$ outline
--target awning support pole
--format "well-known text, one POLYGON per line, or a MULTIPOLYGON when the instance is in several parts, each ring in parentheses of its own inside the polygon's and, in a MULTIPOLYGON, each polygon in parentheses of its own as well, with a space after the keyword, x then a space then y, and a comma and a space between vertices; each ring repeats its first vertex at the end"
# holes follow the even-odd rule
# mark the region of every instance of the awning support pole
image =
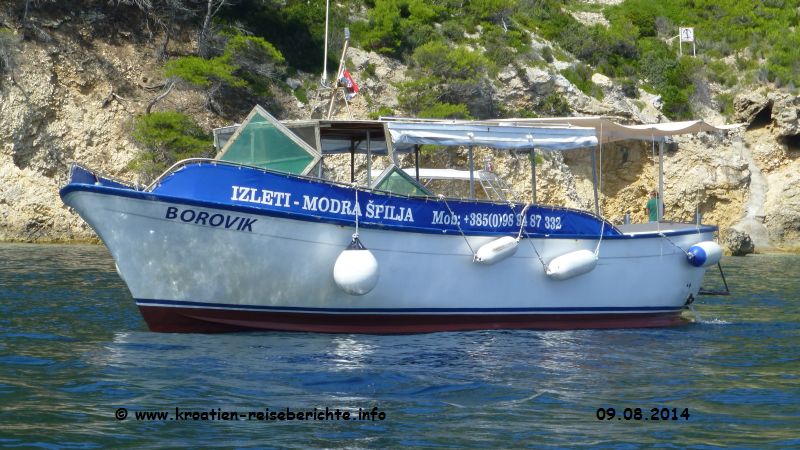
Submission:
MULTIPOLYGON (((330 119, 333 111, 333 106, 336 98, 336 94, 339 90, 338 83, 339 76, 341 75, 345 60, 346 56, 347 49, 349 44, 349 30, 345 29, 345 40, 343 46, 342 54, 340 60, 338 69, 336 74, 334 78, 332 92, 331 96, 327 115, 327 119, 330 119)), ((346 102, 346 96, 345 99, 346 102)))
POLYGON ((600 216, 599 211, 599 206, 598 185, 597 178, 596 155, 597 149, 593 148, 591 152, 592 174, 593 191, 595 208, 595 212, 597 216, 600 216))
POLYGON ((471 144, 468 148, 468 158, 470 177, 469 182, 470 196, 471 200, 475 198, 474 173, 473 147, 473 146, 471 144))
POLYGON ((419 184, 419 146, 417 143, 414 147, 415 157, 415 172, 416 180, 419 184))
POLYGON ((367 131, 366 134, 367 157, 367 187, 371 187, 371 149, 370 131, 367 131))
POLYGON ((355 148, 354 140, 352 139, 351 138, 350 147, 350 152, 351 160, 350 158, 351 178, 351 182, 352 184, 355 180, 354 162, 355 148))
POLYGON ((531 148, 530 152, 531 166, 531 172, 532 194, 532 201, 534 204, 537 202, 536 179, 536 159, 535 148, 531 148))
POLYGON ((659 190, 657 210, 657 216, 659 223, 662 219, 664 206, 663 200, 664 196, 664 182, 663 178, 664 174, 664 143, 663 138, 659 143, 659 190))

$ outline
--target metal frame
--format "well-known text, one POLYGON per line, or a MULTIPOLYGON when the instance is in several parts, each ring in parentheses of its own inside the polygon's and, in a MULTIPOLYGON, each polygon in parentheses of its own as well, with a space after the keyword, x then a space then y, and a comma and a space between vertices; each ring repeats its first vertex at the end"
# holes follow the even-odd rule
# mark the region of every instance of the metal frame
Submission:
MULTIPOLYGON (((302 139, 297 136, 289 129, 260 106, 256 105, 239 127, 214 158, 216 160, 220 160, 239 137, 246 127, 256 115, 260 115, 272 124, 295 143, 310 153, 312 160, 302 171, 300 175, 308 175, 313 169, 322 159, 322 155, 320 151, 310 146, 302 139)), ((318 124, 316 134, 319 136, 318 124)), ((319 137, 317 137, 318 143, 319 146, 319 137)))

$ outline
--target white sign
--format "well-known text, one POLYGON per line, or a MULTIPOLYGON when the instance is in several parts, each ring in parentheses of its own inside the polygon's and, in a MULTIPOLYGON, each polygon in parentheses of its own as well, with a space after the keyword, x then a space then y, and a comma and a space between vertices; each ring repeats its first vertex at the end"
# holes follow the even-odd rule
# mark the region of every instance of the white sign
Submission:
POLYGON ((693 28, 680 28, 679 30, 680 42, 694 42, 694 32, 693 28))

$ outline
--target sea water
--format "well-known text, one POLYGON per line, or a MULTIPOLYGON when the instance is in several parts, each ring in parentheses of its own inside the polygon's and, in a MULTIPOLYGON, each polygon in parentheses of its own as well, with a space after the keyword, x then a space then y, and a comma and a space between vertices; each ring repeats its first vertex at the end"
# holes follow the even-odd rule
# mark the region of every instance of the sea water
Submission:
MULTIPOLYGON (((149 333, 104 246, 4 245, 0 247, 0 446, 49 448, 174 447, 308 448, 313 447, 379 448, 409 446, 432 448, 648 447, 800 447, 800 257, 792 255, 762 255, 723 259, 732 296, 700 297, 695 304, 699 322, 678 328, 562 331, 480 331, 391 336, 261 332, 214 335, 149 333)), ((722 285, 713 269, 706 280, 710 288, 722 285)))

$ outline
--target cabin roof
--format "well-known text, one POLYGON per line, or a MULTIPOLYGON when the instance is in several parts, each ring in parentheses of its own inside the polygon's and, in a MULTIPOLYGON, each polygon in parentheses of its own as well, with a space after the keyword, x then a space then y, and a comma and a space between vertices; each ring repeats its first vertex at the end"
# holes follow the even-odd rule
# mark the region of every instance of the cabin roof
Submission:
MULTIPOLYGON (((387 155, 390 144, 393 151, 401 153, 413 151, 415 146, 427 144, 445 146, 468 146, 472 145, 515 150, 536 148, 542 150, 566 150, 590 147, 603 143, 625 140, 661 141, 673 135, 729 131, 742 125, 712 125, 699 120, 638 125, 621 124, 621 118, 600 116, 596 117, 564 117, 523 119, 519 118, 476 121, 387 117, 374 120, 330 119, 295 120, 280 122, 323 155, 354 152, 361 154, 369 152, 375 155, 387 155)), ((220 141, 226 140, 238 126, 218 128, 220 141)), ((219 149, 225 142, 215 143, 219 149)))

